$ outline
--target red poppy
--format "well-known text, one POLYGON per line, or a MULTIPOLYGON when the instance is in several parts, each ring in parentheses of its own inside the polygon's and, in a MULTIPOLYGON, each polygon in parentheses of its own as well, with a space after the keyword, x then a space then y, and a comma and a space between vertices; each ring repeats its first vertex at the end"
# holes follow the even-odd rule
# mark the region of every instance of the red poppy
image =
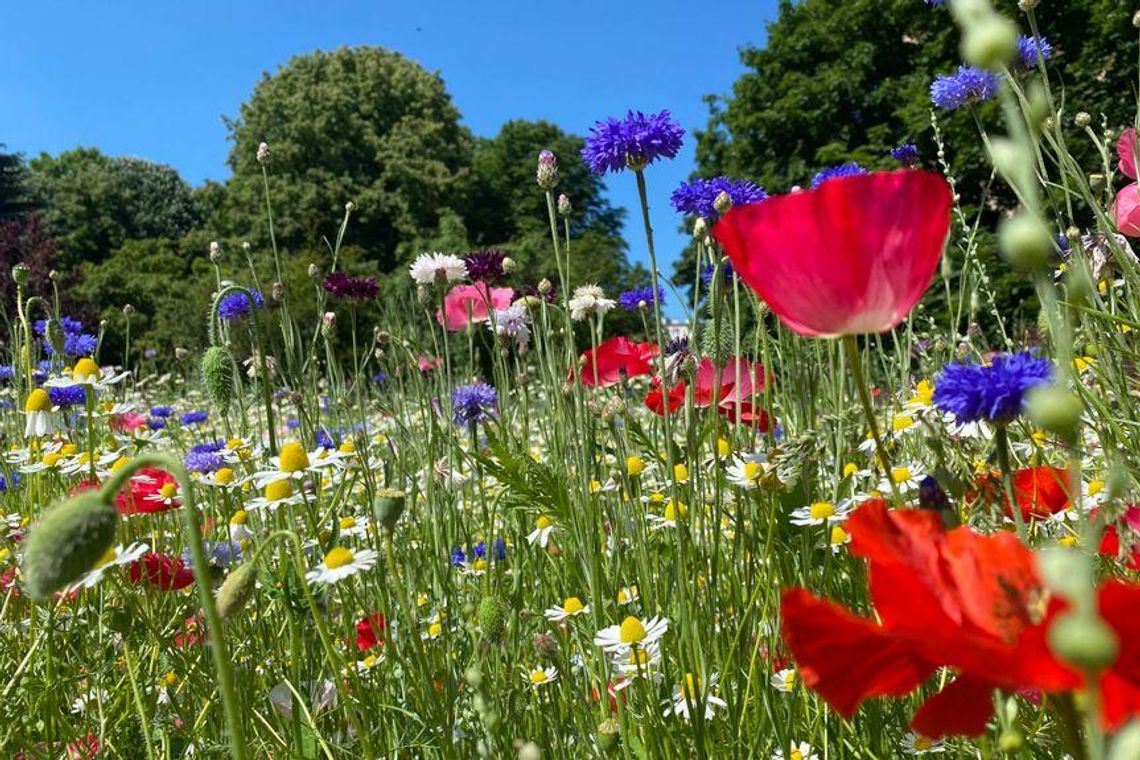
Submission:
MULTIPOLYGON (((1098 550, 1099 554, 1106 557, 1122 560, 1127 568, 1134 571, 1140 571, 1140 544, 1134 540, 1137 530, 1140 526, 1140 506, 1130 505, 1119 523, 1111 523, 1106 526, 1098 550), (1122 541, 1122 528, 1124 529, 1126 538, 1122 541)), ((1090 519, 1095 519, 1098 511, 1094 509, 1090 514, 1090 519)))
POLYGON ((356 638, 355 642, 357 651, 366 651, 377 646, 383 647, 386 643, 384 637, 386 629, 386 617, 381 613, 374 613, 363 618, 356 624, 356 638))
MULTIPOLYGON (((584 351, 581 355, 582 363, 579 372, 580 382, 587 386, 609 387, 627 378, 648 374, 653 370, 652 359, 658 355, 658 345, 649 342, 637 343, 624 336, 620 336, 610 339, 590 350, 584 351)), ((568 380, 573 381, 573 369, 568 380)))
MULTIPOLYGON (((1046 518, 1068 508, 1070 504, 1068 493, 1069 485, 1067 469, 1047 466, 1038 466, 1016 470, 1012 475, 1013 492, 1023 519, 1046 518)), ((1012 511, 1006 496, 1000 473, 994 472, 979 477, 975 482, 973 490, 967 493, 967 499, 971 501, 980 500, 989 504, 1000 502, 1007 516, 1012 518, 1012 511)))
POLYGON ((1098 607, 1100 615, 1116 634, 1120 649, 1116 660, 1110 668, 1102 673, 1100 678, 1102 711, 1102 723, 1106 729, 1113 730, 1140 713, 1140 616, 1135 613, 1140 607, 1140 587, 1113 580, 1105 583, 1098 591, 1098 607))
POLYGON ((959 677, 926 701, 914 717, 912 727, 926 737, 982 733, 992 712, 991 692, 996 688, 1012 691, 1028 688, 1047 692, 1073 689, 1081 684, 1079 676, 1054 659, 1045 643, 1045 629, 1062 604, 1043 605, 1044 590, 1037 574, 1034 556, 1011 532, 985 536, 965 527, 946 532, 937 513, 914 510, 888 510, 886 501, 874 500, 861 507, 848 521, 852 552, 869 560, 869 586, 879 621, 857 616, 800 588, 786 591, 782 602, 783 636, 797 662, 805 684, 817 691, 838 712, 849 717, 864 699, 877 696, 906 696, 943 666, 954 668, 959 677))
MULTIPOLYGON (((654 377, 651 382, 651 389, 647 394, 644 400, 645 406, 659 416, 664 416, 665 394, 661 387, 660 378, 654 377)), ((687 383, 681 381, 668 390, 668 401, 670 413, 676 412, 683 405, 687 388, 687 383)))
POLYGON ((513 288, 490 288, 482 281, 471 284, 457 285, 449 291, 444 300, 443 309, 437 311, 436 317, 438 322, 443 325, 450 331, 464 330, 470 322, 478 322, 488 319, 490 309, 501 310, 509 306, 514 295, 513 288))
POLYGON ((183 589, 195 581, 192 569, 185 564, 181 559, 163 554, 149 552, 130 565, 129 572, 130 582, 137 585, 145 582, 159 589, 166 591, 183 589))
MULTIPOLYGON (((768 428, 769 420, 766 411, 759 406, 759 396, 767 380, 763 365, 754 363, 743 357, 730 357, 724 366, 718 370, 710 358, 703 358, 699 364, 693 382, 693 403, 696 408, 715 407, 717 411, 735 423, 739 401, 740 423, 754 426, 765 432, 768 428), (740 382, 737 386, 738 371, 740 382)), ((658 378, 652 380, 653 387, 644 400, 646 406, 660 416, 664 414, 664 397, 658 378)), ((668 390, 670 412, 676 411, 683 403, 688 384, 681 381, 668 390)))
POLYGON ((713 228, 713 234, 729 255, 736 272, 755 290, 790 329, 806 336, 825 336, 885 332, 897 326, 918 302, 934 276, 949 231, 952 191, 941 174, 904 169, 833 179, 812 190, 802 191, 731 209, 713 228))
POLYGON ((181 502, 171 497, 178 491, 178 483, 172 474, 159 468, 147 466, 142 468, 138 473, 128 480, 127 484, 119 492, 116 498, 118 512, 125 514, 156 513, 163 512, 179 507, 181 502), (170 499, 169 505, 166 499, 170 499))

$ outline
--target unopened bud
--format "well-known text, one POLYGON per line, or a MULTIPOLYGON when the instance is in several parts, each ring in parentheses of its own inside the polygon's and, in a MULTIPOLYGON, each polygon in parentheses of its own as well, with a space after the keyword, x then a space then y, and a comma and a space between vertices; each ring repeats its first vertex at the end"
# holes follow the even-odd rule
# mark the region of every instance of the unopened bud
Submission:
POLYGON ((544 278, 538 283, 537 288, 538 292, 542 295, 546 295, 550 293, 553 286, 550 280, 546 278, 544 278))
POLYGON ((521 744, 518 750, 518 760, 542 760, 543 755, 541 750, 535 743, 527 741, 521 744))
POLYGON ((257 163, 264 164, 270 160, 270 149, 267 143, 263 141, 259 144, 256 155, 257 163))
POLYGON ((1065 388, 1055 385, 1033 389, 1028 395, 1027 413, 1030 419, 1042 429, 1056 434, 1069 443, 1075 440, 1080 421, 1082 406, 1080 399, 1065 388))
POLYGON ((509 609, 504 601, 494 596, 486 596, 481 600, 478 610, 478 623, 484 639, 489 642, 500 642, 506 633, 509 609))
POLYGON ((233 362, 233 357, 229 349, 223 346, 212 346, 204 353, 201 365, 203 383, 209 398, 223 413, 228 409, 234 393, 233 362))
POLYGON ((732 208, 733 204, 732 198, 727 191, 721 191, 716 197, 714 201, 714 207, 719 215, 724 215, 732 208))
POLYGON ((98 491, 84 491, 51 507, 29 533, 24 543, 24 554, 22 565, 28 591, 32 599, 43 600, 82 577, 112 548, 118 521, 118 510, 98 491))
POLYGON ((244 241, 242 245, 243 250, 247 253, 251 251, 252 246, 251 245, 248 241, 244 241))
POLYGON ((504 273, 507 274, 514 272, 517 266, 515 261, 509 257, 504 257, 501 263, 501 266, 504 273))
POLYGON ((228 574, 222 584, 216 597, 217 610, 223 618, 229 618, 241 610, 251 598, 256 587, 256 564, 251 560, 240 565, 228 574))
POLYGON ((354 211, 356 207, 352 201, 345 202, 345 207, 346 213, 350 213, 354 211))
POLYGON ((190 351, 183 347, 175 347, 175 355, 176 359, 181 360, 186 359, 190 355, 190 351))
POLYGON ((405 492, 396 489, 382 488, 377 491, 373 506, 374 515, 379 523, 388 531, 392 531, 404 511, 406 500, 405 492))
POLYGON ((315 280, 321 277, 321 273, 320 269, 316 263, 310 263, 307 270, 307 273, 310 278, 315 280))
POLYGON ((1049 267, 1054 245, 1052 235, 1038 217, 1032 213, 1023 210, 1003 222, 999 230, 999 240, 1002 254, 1014 268, 1027 272, 1038 271, 1049 267))
POLYGON ((597 727, 596 732, 597 743, 600 750, 605 753, 613 752, 617 749, 620 738, 620 723, 616 720, 611 718, 601 722, 597 727))
POLYGON ((542 150, 539 155, 536 176, 537 184, 545 190, 551 190, 557 186, 559 180, 557 162, 555 155, 550 150, 542 150))
POLYGON ((1076 126, 1083 128, 1090 125, 1092 118, 1088 112, 1082 111, 1077 113, 1073 120, 1076 126))
POLYGON ((61 273, 57 270, 54 269, 50 270, 48 275, 49 279, 53 282, 58 282, 62 277, 61 273))
POLYGON ((1098 616, 1089 613, 1069 612, 1055 621, 1048 633, 1049 645, 1053 652, 1061 659, 1087 671, 1098 672, 1110 665, 1115 661, 1119 648, 1119 641, 1114 631, 1098 616))
POLYGON ((210 261, 216 264, 220 262, 222 254, 220 246, 217 241, 212 241, 209 245, 209 255, 210 261))
POLYGON ((337 316, 335 312, 328 311, 322 315, 322 320, 321 331, 323 336, 330 339, 335 333, 337 322, 337 316))
POLYGON ((278 281, 272 282, 271 291, 271 297, 273 301, 279 303, 285 300, 286 290, 284 283, 278 281))
POLYGON ((566 194, 560 194, 557 201, 557 207, 558 213, 564 217, 569 216, 572 212, 572 205, 570 200, 566 194))
POLYGON ((18 286, 23 286, 28 282, 30 275, 30 269, 27 265, 20 263, 12 267, 11 274, 12 278, 18 286))

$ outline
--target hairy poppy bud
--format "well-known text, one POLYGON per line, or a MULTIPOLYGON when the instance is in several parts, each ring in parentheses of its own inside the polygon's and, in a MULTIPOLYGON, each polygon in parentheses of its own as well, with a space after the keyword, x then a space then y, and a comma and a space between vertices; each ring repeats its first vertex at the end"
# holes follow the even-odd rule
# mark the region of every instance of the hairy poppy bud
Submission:
POLYGON ((390 531, 394 529, 396 523, 404 511, 406 498, 403 491, 393 489, 383 488, 377 491, 373 506, 376 519, 384 528, 390 531))
POLYGON ((508 609, 506 603, 494 596, 487 596, 481 600, 478 610, 478 619, 479 627, 485 640, 489 642, 500 642, 506 633, 508 609))
POLYGON ((45 323, 44 336, 50 346, 57 355, 62 355, 64 350, 64 345, 66 337, 64 331, 60 322, 53 318, 48 318, 45 323))
POLYGON ((233 397, 234 387, 232 367, 233 363, 232 355, 228 349, 222 346, 212 346, 204 353, 201 365, 202 378, 208 396, 215 405, 223 412, 227 410, 233 397))
POLYGON ((1026 272, 1038 271, 1049 267, 1054 247, 1054 240, 1046 227, 1036 215, 1022 210, 1011 218, 1004 221, 999 230, 999 240, 1002 253, 1012 266, 1026 272))
POLYGON ((1063 387, 1052 385, 1031 390, 1027 397, 1027 412, 1031 420, 1044 430, 1054 433, 1069 442, 1075 440, 1082 410, 1081 400, 1063 387))
POLYGON ((51 507, 29 533, 25 543, 23 567, 29 594, 35 599, 42 600, 82 577, 106 554, 113 544, 118 521, 118 514, 114 506, 97 491, 85 491, 51 507))
POLYGON ((216 603, 219 614, 224 618, 228 618, 240 611, 251 598, 256 587, 256 563, 251 560, 240 565, 228 574, 222 584, 216 596, 216 603))
POLYGON ((30 270, 27 265, 20 263, 12 267, 11 274, 13 280, 20 286, 26 285, 30 276, 30 270))

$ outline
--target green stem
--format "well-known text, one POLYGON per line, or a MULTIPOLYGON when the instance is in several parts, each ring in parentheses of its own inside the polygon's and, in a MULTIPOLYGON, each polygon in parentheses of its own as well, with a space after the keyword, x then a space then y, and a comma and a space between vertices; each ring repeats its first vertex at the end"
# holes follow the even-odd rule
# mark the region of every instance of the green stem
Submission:
POLYGON ((889 483, 896 501, 901 503, 901 497, 893 477, 893 469, 881 436, 859 352, 857 339, 856 335, 844 335, 842 339, 859 397, 872 434, 876 445, 876 453, 880 464, 889 483))

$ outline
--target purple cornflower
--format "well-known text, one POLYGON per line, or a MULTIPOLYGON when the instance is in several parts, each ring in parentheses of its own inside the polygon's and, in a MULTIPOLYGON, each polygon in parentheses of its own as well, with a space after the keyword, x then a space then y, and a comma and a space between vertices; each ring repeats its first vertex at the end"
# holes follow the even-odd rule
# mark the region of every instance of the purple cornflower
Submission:
POLYGON ((648 115, 630 110, 623 120, 612 118, 594 124, 581 152, 582 157, 594 173, 619 172, 627 168, 641 169, 663 157, 674 158, 681 147, 684 130, 672 117, 668 110, 648 115))
POLYGON ((1019 37, 1018 46, 1019 61, 1024 68, 1029 69, 1037 67, 1039 60, 1048 61, 1052 56, 1053 50, 1051 45, 1045 37, 1036 37, 1023 35, 1019 37))
MULTIPOLYGON (((98 342, 96 336, 84 333, 66 335, 64 343, 64 353, 67 355, 77 357, 94 355, 98 342)), ((50 346, 45 346, 45 349, 50 349, 50 346)))
POLYGON ((158 430, 165 429, 167 424, 166 420, 162 418, 151 418, 147 420, 147 427, 151 430, 158 430))
POLYGON ((452 394, 453 419, 455 424, 467 426, 492 418, 497 415, 497 393, 494 387, 481 382, 462 386, 455 389, 452 394))
POLYGON ((321 448, 328 450, 336 448, 336 444, 329 432, 322 428, 317 431, 315 435, 316 444, 321 448))
MULTIPOLYGON (((723 280, 727 285, 732 283, 734 276, 734 270, 731 261, 725 260, 721 265, 721 272, 723 280)), ((716 270, 716 265, 710 264, 704 267, 701 274, 702 279, 706 286, 710 286, 716 270)))
POLYGON ((189 426, 199 424, 205 422, 208 418, 208 412, 204 410, 198 410, 185 413, 181 416, 180 421, 183 426, 189 426))
POLYGON ((48 394, 53 406, 62 407, 67 407, 85 404, 86 400, 86 390, 84 385, 69 385, 48 388, 48 394))
POLYGON ((372 377, 372 381, 377 385, 382 385, 386 383, 389 378, 389 374, 382 370, 375 373, 372 377))
MULTIPOLYGON (((61 316, 59 320, 63 333, 67 335, 77 334, 83 331, 83 325, 79 321, 67 316, 61 316)), ((37 336, 44 337, 46 328, 46 320, 41 319, 34 322, 33 329, 37 336)))
POLYGON ((165 418, 172 416, 173 412, 173 408, 169 406, 157 406, 150 409, 150 414, 152 417, 165 418))
POLYGON ((918 162, 919 152, 917 146, 912 143, 905 143, 891 150, 890 154, 893 159, 906 166, 911 166, 918 162))
POLYGON ((200 473, 209 473, 214 472, 225 465, 225 459, 217 450, 203 449, 196 446, 184 456, 184 464, 189 471, 200 473))
POLYGON ((855 162, 848 162, 843 164, 823 169, 814 176, 811 183, 811 188, 815 189, 825 182, 834 179, 867 174, 867 170, 855 162))
MULTIPOLYGON (((223 296, 218 306, 218 313, 220 317, 228 321, 235 321, 251 313, 250 300, 244 292, 236 291, 223 296)), ((250 293, 257 308, 264 308, 264 300, 259 291, 250 289, 250 293)))
POLYGON ((343 272, 332 272, 327 275, 323 282, 323 289, 336 298, 349 301, 363 302, 375 299, 378 293, 378 285, 375 276, 363 277, 353 277, 343 272))
POLYGON ((460 567, 466 564, 466 555, 461 547, 455 547, 451 553, 451 563, 453 566, 460 567))
POLYGON ((758 202, 767 198, 765 191, 748 180, 733 180, 721 175, 711 179, 697 178, 682 184, 671 194, 671 203, 678 213, 701 217, 710 222, 718 219, 720 215, 715 206, 716 200, 722 192, 727 193, 734 207, 758 202))
POLYGON ((0 381, 11 381, 15 376, 15 371, 13 365, 2 364, 4 365, 0 365, 0 381))
POLYGON ((934 403, 939 409, 953 413, 957 422, 968 423, 984 419, 999 424, 1010 423, 1021 411, 1025 393, 1033 387, 1047 383, 1052 373, 1052 366, 1049 360, 1037 357, 1033 351, 1025 351, 1014 354, 999 354, 987 365, 949 363, 935 379, 934 403))
POLYGON ((14 487, 19 485, 21 481, 19 473, 13 471, 11 474, 11 478, 10 482, 6 476, 2 473, 0 473, 0 492, 7 492, 10 487, 14 487))
POLYGON ((943 7, 945 4, 945 0, 925 0, 925 3, 933 7, 943 7))
POLYGON ((499 250, 489 249, 470 252, 463 257, 469 277, 472 281, 496 282, 502 279, 506 274, 503 263, 506 258, 506 252, 499 250))
POLYGON ((936 106, 944 110, 952 111, 970 103, 987 101, 995 96, 1002 80, 998 74, 974 67, 960 66, 953 75, 938 75, 930 87, 931 99, 936 106))
MULTIPOLYGON (((654 292, 652 286, 645 286, 647 287, 635 288, 620 294, 619 298, 619 302, 622 308, 628 311, 634 311, 639 309, 642 304, 652 307, 654 303, 654 292)), ((665 298, 665 293, 663 288, 658 285, 657 292, 657 299, 659 304, 664 304, 665 298)))

